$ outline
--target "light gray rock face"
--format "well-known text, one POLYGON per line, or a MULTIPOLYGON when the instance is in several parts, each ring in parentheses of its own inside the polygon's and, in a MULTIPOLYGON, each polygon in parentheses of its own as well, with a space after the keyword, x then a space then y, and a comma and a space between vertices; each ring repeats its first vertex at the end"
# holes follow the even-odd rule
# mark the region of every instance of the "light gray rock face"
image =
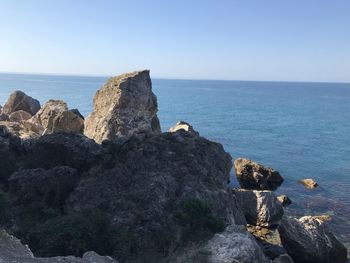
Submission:
POLYGON ((243 212, 248 223, 254 225, 266 227, 269 227, 278 225, 284 213, 283 207, 281 203, 277 199, 273 192, 269 191, 248 190, 240 189, 233 189, 233 193, 235 194, 238 204, 240 205, 243 212))
POLYGON ((116 263, 118 262, 109 257, 100 256, 94 252, 86 252, 82 258, 75 257, 71 256, 63 257, 41 258, 35 258, 30 250, 28 246, 23 245, 19 240, 0 229, 0 263, 116 263))
POLYGON ((178 121, 175 126, 170 128, 169 131, 170 132, 172 133, 177 131, 182 130, 187 132, 195 136, 199 136, 199 133, 196 131, 194 129, 189 123, 182 121, 178 121))
POLYGON ((67 105, 64 101, 58 100, 49 100, 40 110, 27 124, 28 125, 31 123, 36 126, 36 128, 40 134, 47 134, 59 132, 78 133, 83 133, 84 127, 84 120, 80 116, 69 110, 67 105), (42 127, 40 132, 40 126, 42 127))
POLYGON ((209 241, 201 245, 186 248, 179 254, 173 256, 171 263, 203 263, 201 262, 210 263, 267 263, 272 262, 266 258, 263 252, 252 235, 246 231, 243 226, 232 225, 227 227, 224 232, 215 234, 209 241))
POLYGON ((31 114, 25 111, 21 110, 13 112, 9 116, 9 121, 14 122, 19 122, 27 120, 31 118, 32 116, 31 114))
POLYGON ((152 87, 149 70, 142 71, 125 74, 109 79, 105 85, 97 92, 94 98, 94 110, 88 117, 85 122, 85 129, 84 134, 88 137, 94 139, 97 143, 101 143, 104 139, 112 139, 125 137, 129 137, 136 133, 144 132, 149 133, 153 132, 158 133, 161 131, 159 121, 157 115, 157 99, 152 91, 152 87))
POLYGON ((293 259, 295 263, 345 263, 347 260, 347 253, 346 249, 336 238, 330 231, 325 223, 316 217, 306 216, 299 219, 293 219, 283 218, 279 227, 280 238, 284 247, 293 259))
POLYGON ((15 91, 15 92, 11 94, 3 108, 3 113, 8 114, 10 114, 16 111, 22 110, 27 112, 32 115, 34 115, 38 112, 40 108, 40 102, 27 95, 24 92, 20 91, 15 91))
POLYGON ((239 158, 234 161, 234 166, 237 178, 240 185, 242 189, 259 190, 276 190, 283 182, 283 177, 276 171, 271 168, 264 166, 251 160, 242 158, 239 158))

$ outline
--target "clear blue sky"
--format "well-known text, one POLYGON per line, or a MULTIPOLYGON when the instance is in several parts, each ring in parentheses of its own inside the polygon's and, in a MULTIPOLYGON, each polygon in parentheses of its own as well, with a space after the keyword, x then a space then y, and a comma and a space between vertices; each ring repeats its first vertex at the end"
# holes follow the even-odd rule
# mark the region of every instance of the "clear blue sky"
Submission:
POLYGON ((0 0, 0 72, 22 72, 109 75, 145 68, 151 69, 152 77, 175 78, 256 80, 336 81, 350 82, 350 0, 344 0, 210 0, 120 0, 0 0))

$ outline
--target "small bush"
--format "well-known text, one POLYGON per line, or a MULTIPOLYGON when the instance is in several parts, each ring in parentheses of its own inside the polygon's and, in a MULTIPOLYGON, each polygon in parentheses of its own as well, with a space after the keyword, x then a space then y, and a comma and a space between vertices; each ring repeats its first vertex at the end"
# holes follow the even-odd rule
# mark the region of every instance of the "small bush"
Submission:
POLYGON ((221 232, 225 229, 225 224, 222 219, 215 216, 212 211, 211 205, 207 203, 197 199, 187 199, 181 203, 179 211, 176 213, 176 217, 181 225, 184 227, 187 233, 186 236, 190 238, 191 237, 199 237, 203 234, 221 232))

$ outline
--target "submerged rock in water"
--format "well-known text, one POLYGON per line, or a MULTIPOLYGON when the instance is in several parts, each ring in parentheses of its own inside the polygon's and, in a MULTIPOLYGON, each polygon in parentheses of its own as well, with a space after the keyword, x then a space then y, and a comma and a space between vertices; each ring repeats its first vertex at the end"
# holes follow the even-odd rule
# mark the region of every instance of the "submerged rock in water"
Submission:
POLYGON ((295 263, 345 263, 347 259, 347 250, 336 238, 324 222, 315 217, 310 216, 306 216, 299 219, 292 219, 284 218, 279 227, 280 238, 284 247, 293 259, 295 263))
POLYGON ((62 262, 69 263, 118 263, 110 257, 101 256, 94 252, 86 252, 82 258, 71 256, 63 257, 41 258, 36 258, 31 251, 28 246, 24 245, 16 238, 8 234, 4 231, 0 229, 0 262, 3 263, 64 263, 62 262))
POLYGON ((27 124, 32 123, 38 127, 42 126, 40 134, 47 134, 59 132, 78 133, 83 133, 84 127, 84 119, 72 111, 69 110, 67 105, 64 101, 58 100, 49 100, 27 124))
POLYGON ((189 123, 182 121, 178 121, 175 126, 170 128, 169 131, 170 132, 172 133, 180 130, 188 132, 190 134, 195 136, 199 136, 199 133, 196 131, 194 129, 189 123))
POLYGON ((149 70, 146 70, 125 74, 109 79, 107 83, 97 92, 94 98, 94 111, 89 115, 85 121, 85 129, 84 134, 88 137, 93 139, 100 144, 103 140, 124 137, 130 137, 136 133, 158 133, 161 131, 159 121, 157 115, 157 99, 152 90, 152 85, 149 73, 149 70))
POLYGON ((318 188, 318 186, 317 182, 313 179, 307 178, 309 179, 305 179, 299 180, 299 183, 303 184, 306 188, 311 189, 315 189, 317 186, 318 188))
POLYGON ((248 223, 254 225, 266 227, 272 227, 278 225, 284 213, 282 205, 277 199, 273 192, 269 191, 248 190, 240 189, 233 189, 233 192, 237 199, 239 205, 240 205, 243 212, 248 223))
POLYGON ((288 196, 284 195, 279 195, 278 197, 277 195, 277 199, 283 206, 287 206, 291 204, 292 204, 292 202, 290 198, 288 196))
POLYGON ((234 160, 234 165, 237 179, 242 189, 259 190, 276 190, 283 182, 283 177, 276 171, 271 168, 266 167, 251 160, 242 158, 234 160))
POLYGON ((27 112, 32 115, 35 115, 40 109, 40 102, 27 95, 24 92, 20 91, 14 91, 10 96, 7 101, 2 110, 2 112, 6 114, 10 114, 16 111, 22 110, 27 112))

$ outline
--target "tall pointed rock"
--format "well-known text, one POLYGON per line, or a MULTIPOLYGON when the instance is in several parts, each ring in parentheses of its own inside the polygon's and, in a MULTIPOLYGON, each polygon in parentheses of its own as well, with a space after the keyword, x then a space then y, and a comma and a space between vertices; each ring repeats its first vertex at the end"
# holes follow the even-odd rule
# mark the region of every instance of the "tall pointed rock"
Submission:
POLYGON ((84 134, 88 137, 94 139, 97 143, 101 143, 105 139, 126 138, 136 133, 145 132, 161 132, 159 121, 157 115, 157 99, 152 90, 152 83, 150 77, 149 70, 144 70, 125 74, 111 78, 105 83, 101 89, 96 92, 94 99, 94 107, 93 111, 88 117, 85 122, 85 127, 84 134))

